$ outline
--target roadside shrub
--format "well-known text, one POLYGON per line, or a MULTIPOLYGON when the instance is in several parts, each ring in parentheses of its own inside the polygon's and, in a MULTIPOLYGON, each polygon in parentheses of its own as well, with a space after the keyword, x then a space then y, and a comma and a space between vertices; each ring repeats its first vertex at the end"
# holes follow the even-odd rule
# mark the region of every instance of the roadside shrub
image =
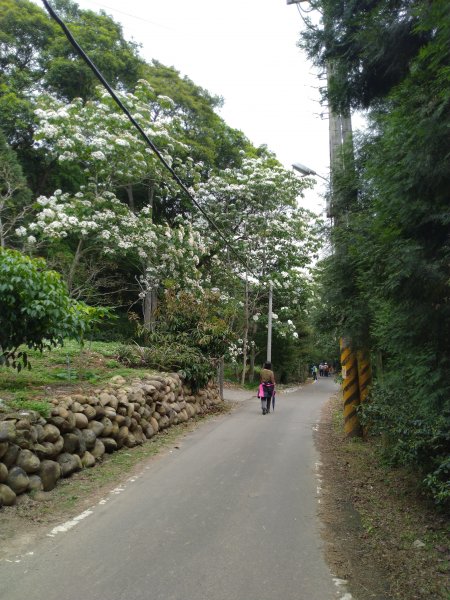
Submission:
POLYGON ((424 488, 441 507, 450 506, 450 431, 448 425, 450 421, 450 412, 446 410, 439 410, 431 402, 427 403, 415 397, 395 378, 388 378, 382 383, 378 382, 372 388, 369 401, 362 406, 360 413, 363 425, 369 426, 370 435, 380 435, 383 440, 383 456, 392 465, 410 467, 420 472, 424 488))
POLYGON ((27 353, 17 349, 24 344, 30 349, 43 350, 63 343, 65 337, 82 341, 86 333, 91 329, 104 317, 110 313, 106 308, 94 308, 70 298, 66 287, 59 274, 54 271, 47 270, 45 261, 41 258, 33 259, 15 250, 0 249, 0 363, 19 369, 29 365, 27 353))
POLYGON ((132 340, 135 335, 135 324, 130 320, 128 315, 117 310, 115 313, 116 317, 114 320, 109 319, 100 323, 95 333, 95 340, 105 342, 119 342, 126 343, 132 340))
POLYGON ((208 291, 199 297, 189 292, 182 292, 178 293, 170 289, 165 291, 157 312, 157 317, 154 330, 150 332, 143 328, 139 328, 139 333, 145 345, 149 345, 155 341, 155 334, 160 339, 170 340, 170 344, 180 342, 185 346, 190 346, 196 348, 206 356, 217 358, 225 354, 232 336, 230 324, 232 318, 230 309, 220 298, 220 294, 208 291))
POLYGON ((212 362, 205 357, 199 350, 184 344, 160 339, 157 343, 151 346, 127 345, 121 345, 117 352, 117 358, 120 362, 129 367, 146 367, 161 371, 178 372, 181 377, 195 390, 205 386, 215 373, 215 368, 212 362))

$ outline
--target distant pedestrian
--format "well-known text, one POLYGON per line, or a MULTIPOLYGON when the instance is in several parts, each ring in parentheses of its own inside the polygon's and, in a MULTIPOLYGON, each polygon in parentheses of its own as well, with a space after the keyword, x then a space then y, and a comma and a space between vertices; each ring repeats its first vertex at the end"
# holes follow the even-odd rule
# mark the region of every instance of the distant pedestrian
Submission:
POLYGON ((320 363, 319 366, 319 374, 321 378, 324 374, 324 367, 323 363, 320 363))
POLYGON ((313 365, 312 370, 313 380, 316 381, 317 381, 317 379, 318 367, 315 365, 313 365))
POLYGON ((260 390, 259 395, 261 402, 262 414, 264 415, 270 413, 271 402, 274 398, 275 392, 275 379, 271 363, 269 362, 265 362, 260 374, 260 390))

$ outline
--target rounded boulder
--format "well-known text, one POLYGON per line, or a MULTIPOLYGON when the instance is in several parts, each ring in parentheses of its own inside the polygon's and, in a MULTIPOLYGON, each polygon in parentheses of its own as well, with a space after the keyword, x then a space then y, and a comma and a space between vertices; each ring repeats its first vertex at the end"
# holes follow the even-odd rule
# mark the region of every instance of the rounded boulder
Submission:
POLYGON ((4 484, 0 484, 0 506, 14 506, 16 499, 16 494, 9 486, 4 484))
POLYGON ((53 490, 61 476, 61 468, 58 462, 50 460, 42 460, 40 466, 39 471, 39 475, 42 481, 43 485, 43 490, 48 491, 53 490))
POLYGON ((61 476, 65 478, 70 476, 73 473, 82 469, 81 459, 78 455, 65 452, 58 456, 57 461, 61 468, 61 476))
POLYGON ((5 484, 13 490, 16 495, 23 493, 28 489, 29 483, 29 478, 26 472, 20 467, 14 465, 9 471, 5 484))
POLYGON ((27 474, 31 474, 35 473, 39 470, 40 462, 39 458, 32 452, 28 449, 24 449, 19 452, 17 459, 16 464, 24 470, 27 474))

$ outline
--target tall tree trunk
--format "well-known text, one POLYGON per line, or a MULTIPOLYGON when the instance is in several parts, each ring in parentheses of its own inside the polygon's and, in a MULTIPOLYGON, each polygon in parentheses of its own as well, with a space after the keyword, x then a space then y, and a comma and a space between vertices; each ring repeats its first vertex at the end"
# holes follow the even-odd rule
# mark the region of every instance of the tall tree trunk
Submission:
POLYGON ((153 288, 147 291, 144 297, 143 302, 143 306, 144 328, 148 331, 153 331, 155 323, 155 314, 157 307, 157 288, 153 288))
POLYGON ((57 159, 53 159, 47 166, 39 171, 39 177, 36 183, 35 197, 39 197, 42 193, 45 188, 48 179, 52 169, 57 163, 57 159))
MULTIPOLYGON (((3 229, 3 223, 0 215, 0 247, 3 248, 5 247, 5 239, 3 229)), ((1 207, 0 209, 1 211, 1 207)))
MULTIPOLYGON (((155 324, 155 314, 157 307, 157 299, 158 287, 155 283, 150 290, 147 290, 143 301, 143 306, 144 328, 148 331, 153 331, 155 324)), ((148 202, 152 212, 151 215, 151 219, 153 222, 153 205, 154 183, 150 182, 148 193, 148 202)), ((134 209, 134 201, 133 203, 133 211, 134 209)), ((132 196, 132 189, 131 194, 132 196)))
POLYGON ((246 273, 245 292, 244 317, 244 324, 243 347, 243 367, 241 379, 241 385, 245 384, 246 375, 247 355, 248 333, 249 321, 248 323, 249 315, 249 304, 248 281, 246 273))
POLYGON ((126 190, 128 198, 128 202, 130 210, 133 212, 135 212, 135 208, 133 192, 133 187, 131 184, 126 186, 126 190))
POLYGON ((154 199, 155 185, 153 181, 151 181, 148 188, 148 205, 151 209, 152 211, 152 221, 153 219, 153 207, 154 199))
POLYGON ((83 238, 80 238, 74 257, 71 264, 67 280, 67 284, 70 295, 72 291, 75 272, 77 267, 80 259, 83 242, 83 238))
MULTIPOLYGON (((254 380, 255 369, 256 353, 256 348, 254 343, 252 343, 250 351, 249 377, 248 378, 249 382, 253 382, 254 380)), ((254 341, 257 327, 254 321, 250 326, 250 335, 252 340, 254 341)))

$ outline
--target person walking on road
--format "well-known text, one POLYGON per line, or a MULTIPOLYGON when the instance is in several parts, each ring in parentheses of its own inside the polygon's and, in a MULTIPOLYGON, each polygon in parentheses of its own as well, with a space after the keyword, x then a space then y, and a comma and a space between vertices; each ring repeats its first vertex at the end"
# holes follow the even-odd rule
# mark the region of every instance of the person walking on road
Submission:
POLYGON ((272 399, 275 393, 275 379, 274 374, 272 370, 272 366, 270 362, 265 362, 260 374, 260 389, 259 396, 261 400, 261 406, 263 415, 270 413, 270 408, 272 399))
POLYGON ((317 381, 317 377, 318 369, 316 365, 313 365, 312 369, 313 381, 317 381))

